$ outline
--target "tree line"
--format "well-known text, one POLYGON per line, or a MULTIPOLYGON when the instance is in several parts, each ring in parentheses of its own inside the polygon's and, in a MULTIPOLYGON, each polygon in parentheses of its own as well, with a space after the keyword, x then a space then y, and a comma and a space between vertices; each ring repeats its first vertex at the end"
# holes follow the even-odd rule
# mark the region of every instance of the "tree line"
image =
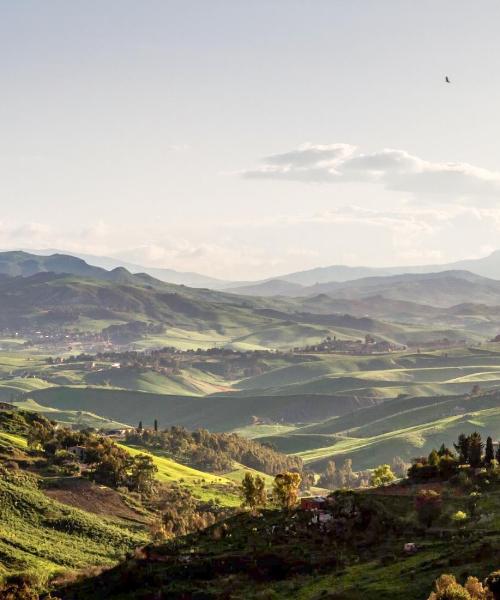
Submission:
POLYGON ((27 440, 29 448, 33 450, 43 452, 50 467, 61 474, 66 475, 75 475, 80 473, 82 462, 85 466, 84 475, 95 482, 114 488, 124 487, 131 491, 147 495, 152 493, 155 483, 155 476, 157 469, 151 456, 143 454, 133 456, 108 438, 86 430, 74 431, 66 428, 58 427, 53 423, 42 417, 32 423, 27 433, 27 440), (79 455, 69 450, 78 448, 79 455))
POLYGON ((127 443, 151 448, 162 449, 176 461, 204 471, 219 473, 227 472, 234 468, 234 462, 238 462, 247 467, 272 475, 291 470, 302 471, 303 465, 302 460, 298 457, 286 455, 277 451, 270 446, 240 436, 234 433, 213 433, 201 428, 192 432, 182 427, 176 426, 160 431, 156 427, 152 429, 144 429, 140 423, 138 429, 127 432, 126 439, 127 443))

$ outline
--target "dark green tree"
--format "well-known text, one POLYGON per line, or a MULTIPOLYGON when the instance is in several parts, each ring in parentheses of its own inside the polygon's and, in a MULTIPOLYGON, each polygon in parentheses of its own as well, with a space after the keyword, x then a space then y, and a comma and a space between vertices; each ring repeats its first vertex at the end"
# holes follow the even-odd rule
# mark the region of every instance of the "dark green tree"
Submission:
POLYGON ((429 455, 428 460, 428 464, 432 466, 439 466, 440 460, 440 456, 436 450, 434 448, 429 455))
POLYGON ((469 463, 472 467, 476 468, 481 466, 482 462, 482 452, 484 445, 482 442, 481 435, 477 432, 473 432, 469 437, 469 463))
POLYGON ((488 436, 486 443, 485 452, 485 456, 484 460, 485 464, 490 465, 492 461, 495 457, 493 442, 491 436, 488 436))
POLYGON ((442 509, 442 499, 439 493, 431 489, 422 489, 417 495, 415 499, 415 507, 419 521, 427 527, 430 527, 435 520, 440 516, 442 509))
POLYGON ((154 421, 154 430, 156 434, 158 431, 158 421, 156 418, 154 421))
POLYGON ((469 461, 469 454, 470 442, 469 437, 462 433, 459 435, 458 442, 454 446, 456 450, 459 454, 459 464, 467 464, 469 461))

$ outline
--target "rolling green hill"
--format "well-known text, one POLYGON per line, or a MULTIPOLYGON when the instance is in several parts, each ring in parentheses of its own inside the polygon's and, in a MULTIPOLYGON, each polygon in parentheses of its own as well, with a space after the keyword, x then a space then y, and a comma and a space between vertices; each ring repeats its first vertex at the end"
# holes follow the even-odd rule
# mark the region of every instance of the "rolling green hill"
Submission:
POLYGON ((33 392, 30 396, 39 404, 60 410, 71 411, 84 410, 135 426, 141 419, 146 425, 151 425, 156 417, 162 426, 181 425, 191 429, 202 427, 215 431, 227 431, 246 426, 258 419, 269 419, 273 421, 290 423, 318 421, 336 415, 342 414, 372 403, 369 399, 364 401, 351 397, 308 394, 293 396, 254 396, 223 394, 207 397, 173 396, 131 391, 96 388, 67 387, 61 386, 33 392))
POLYGON ((451 446, 460 433, 471 433, 478 430, 485 439, 489 434, 496 440, 500 431, 500 392, 493 391, 477 395, 447 396, 394 399, 350 414, 276 435, 259 437, 259 442, 267 441, 283 452, 296 453, 313 469, 322 470, 328 460, 351 458, 356 469, 372 468, 378 464, 389 463, 398 455, 407 461, 414 457, 428 454, 439 440, 451 446))

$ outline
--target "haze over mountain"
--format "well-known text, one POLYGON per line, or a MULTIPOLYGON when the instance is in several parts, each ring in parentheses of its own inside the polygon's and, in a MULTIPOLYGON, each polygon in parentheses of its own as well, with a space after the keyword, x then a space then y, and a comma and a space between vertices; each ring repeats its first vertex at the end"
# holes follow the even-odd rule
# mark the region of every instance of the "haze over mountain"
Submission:
POLYGON ((70 255, 78 257, 90 265, 109 270, 119 267, 123 267, 132 273, 145 273, 162 281, 192 287, 208 287, 214 289, 224 289, 234 284, 232 282, 221 280, 198 273, 192 272, 181 272, 173 269, 157 267, 144 266, 129 262, 118 257, 99 256, 90 254, 65 252, 65 251, 53 249, 47 249, 45 250, 26 250, 27 253, 32 253, 36 255, 47 256, 57 254, 66 256, 70 255))
MULTIPOLYGON (((288 273, 272 278, 254 281, 231 281, 214 278, 195 272, 183 272, 168 268, 146 266, 130 262, 121 258, 69 252, 58 250, 46 249, 42 250, 25 250, 27 254, 43 256, 58 255, 78 257, 90 265, 109 270, 122 267, 133 273, 145 273, 162 281, 192 287, 206 287, 216 290, 224 290, 240 294, 267 296, 280 295, 292 296, 301 294, 300 287, 333 282, 343 282, 370 277, 409 274, 423 274, 427 273, 462 270, 493 279, 500 279, 500 250, 497 250, 482 258, 462 260, 449 263, 411 266, 377 267, 335 265, 288 273)), ((50 263, 39 262, 39 265, 49 265, 44 269, 60 273, 58 261, 52 257, 50 263)))
POLYGON ((403 266, 387 267, 354 267, 343 265, 336 265, 291 273, 283 275, 277 278, 269 279, 259 282, 241 284, 227 289, 232 292, 253 295, 271 296, 276 295, 291 295, 295 293, 303 295, 298 286, 311 287, 317 284, 326 284, 336 282, 345 282, 363 278, 411 274, 421 274, 440 273, 450 271, 467 271, 488 278, 500 280, 500 250, 496 250, 484 258, 463 260, 451 263, 436 265, 403 266), (287 288, 285 283, 295 284, 295 288, 291 285, 287 288))

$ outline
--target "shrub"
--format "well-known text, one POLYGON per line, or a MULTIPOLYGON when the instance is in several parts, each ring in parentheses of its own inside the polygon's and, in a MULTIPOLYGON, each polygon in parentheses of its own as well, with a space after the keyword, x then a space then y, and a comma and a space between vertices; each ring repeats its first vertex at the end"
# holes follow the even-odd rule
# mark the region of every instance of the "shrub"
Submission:
POLYGON ((500 600, 500 570, 496 571, 491 573, 486 580, 485 584, 486 583, 488 590, 492 593, 495 600, 500 600))
POLYGON ((420 491, 415 498, 415 507, 417 514, 418 520, 427 527, 430 527, 435 520, 440 516, 442 509, 442 499, 440 494, 434 490, 426 489, 420 491))

